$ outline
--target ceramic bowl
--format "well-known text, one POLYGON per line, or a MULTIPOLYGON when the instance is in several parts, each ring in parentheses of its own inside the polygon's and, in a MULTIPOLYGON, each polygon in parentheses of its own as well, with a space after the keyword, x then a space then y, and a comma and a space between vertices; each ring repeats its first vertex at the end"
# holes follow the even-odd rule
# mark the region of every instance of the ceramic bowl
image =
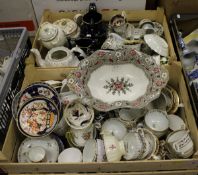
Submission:
POLYGON ((144 40, 149 47, 157 53, 162 56, 167 57, 168 57, 168 51, 169 53, 168 46, 168 45, 166 41, 162 38, 156 34, 147 34, 145 35, 144 36, 144 40))
POLYGON ((184 122, 179 116, 171 114, 172 115, 168 115, 169 124, 169 128, 173 131, 180 130, 184 129, 182 130, 186 129, 186 126, 184 122))
POLYGON ((53 135, 51 135, 44 138, 33 138, 35 139, 30 138, 26 138, 20 145, 18 151, 18 162, 23 163, 27 162, 31 163, 42 162, 48 162, 48 163, 57 161, 60 150, 59 144, 58 143, 56 139, 53 135))
POLYGON ((166 140, 166 142, 168 146, 170 153, 174 155, 175 158, 187 158, 191 156, 193 154, 194 150, 194 144, 190 136, 189 131, 185 130, 178 130, 169 134, 166 140))
POLYGON ((145 115, 145 116, 144 120, 146 127, 147 128, 153 132, 157 137, 160 137, 166 134, 169 128, 169 120, 168 120, 166 112, 160 110, 154 109, 150 111, 145 115))
POLYGON ((58 157, 58 163, 72 163, 77 162, 75 163, 79 162, 82 162, 82 154, 80 150, 76 148, 72 147, 73 148, 68 148, 61 152, 59 156, 58 157))
POLYGON ((49 98, 39 97, 34 97, 23 104, 23 105, 19 110, 17 116, 17 121, 16 119, 18 129, 22 132, 21 133, 28 137, 43 137, 50 134, 55 128, 59 120, 59 111, 54 102, 48 99, 49 98))
POLYGON ((116 137, 108 133, 107 133, 103 134, 103 136, 104 142, 106 155, 107 157, 107 161, 110 162, 120 161, 123 155, 125 155, 126 152, 125 151, 124 142, 122 141, 118 141, 118 139, 116 139, 116 137))
POLYGON ((140 159, 141 155, 142 156, 144 149, 144 142, 143 144, 142 139, 141 137, 137 131, 135 131, 127 133, 123 139, 126 151, 126 154, 124 155, 124 159, 129 160, 133 160, 140 159))
POLYGON ((118 140, 122 140, 126 134, 127 132, 127 130, 124 124, 117 119, 113 118, 111 118, 107 120, 103 123, 101 131, 103 133, 107 133, 107 132, 115 136, 118 140))
POLYGON ((89 107, 84 105, 77 101, 73 101, 75 102, 68 104, 64 111, 64 114, 63 114, 66 121, 69 126, 74 129, 84 129, 88 127, 92 124, 94 117, 94 111, 93 109, 89 107))

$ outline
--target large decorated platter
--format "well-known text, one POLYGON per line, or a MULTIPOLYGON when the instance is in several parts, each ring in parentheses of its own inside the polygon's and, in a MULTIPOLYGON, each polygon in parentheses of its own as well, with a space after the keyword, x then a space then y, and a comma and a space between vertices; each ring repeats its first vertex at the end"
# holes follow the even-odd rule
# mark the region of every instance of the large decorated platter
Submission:
POLYGON ((81 62, 77 70, 70 73, 67 78, 68 87, 74 92, 80 96, 83 102, 94 107, 96 109, 100 111, 107 111, 119 108, 127 107, 132 108, 140 108, 145 107, 148 103, 157 98, 160 94, 162 88, 167 84, 168 78, 168 71, 165 69, 157 65, 152 57, 145 54, 137 51, 133 49, 125 49, 118 51, 113 51, 99 50, 95 52, 90 56, 82 61, 81 62))

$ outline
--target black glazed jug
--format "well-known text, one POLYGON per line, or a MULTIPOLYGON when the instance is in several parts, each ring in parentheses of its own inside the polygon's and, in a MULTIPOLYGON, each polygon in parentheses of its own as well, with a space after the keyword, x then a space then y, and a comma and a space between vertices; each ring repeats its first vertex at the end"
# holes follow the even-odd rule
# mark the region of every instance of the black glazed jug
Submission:
MULTIPOLYGON (((98 49, 100 49, 101 45, 102 45, 106 38, 106 31, 107 27, 102 21, 102 16, 101 14, 97 12, 96 4, 94 3, 90 3, 89 7, 89 11, 83 17, 82 21, 82 25, 80 26, 81 30, 80 36, 81 37, 76 40, 76 44, 80 47, 81 47, 80 43, 84 43, 82 42, 86 41, 86 43, 89 43, 89 51, 91 48, 92 52, 98 49)), ((83 47, 82 48, 83 50, 83 47)))

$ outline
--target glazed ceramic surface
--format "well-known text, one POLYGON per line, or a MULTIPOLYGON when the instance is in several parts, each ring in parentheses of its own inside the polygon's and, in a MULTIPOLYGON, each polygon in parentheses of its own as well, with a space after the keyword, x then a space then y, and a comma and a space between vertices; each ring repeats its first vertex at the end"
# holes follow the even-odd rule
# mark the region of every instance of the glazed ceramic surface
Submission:
POLYGON ((37 82, 28 86, 22 91, 20 96, 19 97, 18 107, 20 107, 27 101, 35 97, 41 96, 44 97, 51 99, 57 106, 60 111, 61 109, 61 103, 59 99, 59 96, 56 90, 52 87, 45 83, 41 82, 37 82))
POLYGON ((82 98, 83 102, 88 104, 92 106, 96 109, 100 111, 108 111, 113 109, 125 107, 136 108, 141 108, 145 106, 160 95, 160 91, 166 84, 168 80, 168 71, 164 69, 157 65, 153 59, 149 56, 132 49, 125 49, 121 51, 107 51, 99 50, 94 53, 89 57, 81 62, 78 69, 69 74, 67 78, 68 80, 68 87, 82 98))
POLYGON ((166 134, 167 131, 169 127, 169 121, 165 112, 160 110, 152 110, 150 111, 146 114, 144 121, 145 121, 145 123, 146 127, 152 131, 154 132, 154 134, 158 136, 159 137, 160 137, 165 134, 166 134))
POLYGON ((131 160, 140 159, 143 153, 144 149, 144 144, 141 137, 138 132, 134 131, 132 132, 127 133, 123 139, 126 151, 126 155, 125 153, 124 157, 126 160, 131 160))
POLYGON ((179 116, 171 114, 172 115, 168 115, 169 124, 169 128, 173 131, 184 129, 186 129, 186 126, 184 122, 179 116))
POLYGON ((41 24, 39 32, 39 38, 37 39, 41 40, 42 43, 44 47, 48 48, 46 49, 51 49, 51 48, 59 46, 63 46, 67 41, 67 40, 63 31, 58 25, 52 24, 48 22, 43 22, 45 23, 41 24))
POLYGON ((96 135, 96 131, 94 126, 92 123, 90 126, 84 129, 73 129, 71 128, 70 130, 73 142, 79 147, 84 147, 86 142, 90 139, 95 139, 96 135))
POLYGON ((67 123, 71 128, 76 129, 83 129, 87 128, 91 125, 94 118, 94 111, 91 107, 85 106, 79 102, 74 101, 73 103, 68 104, 64 111, 64 116, 67 123))
POLYGON ((68 37, 74 33, 77 29, 77 24, 72 20, 68 18, 63 18, 61 19, 56 21, 53 23, 61 27, 67 37, 68 37))
POLYGON ((127 131, 127 130, 124 124, 117 119, 112 118, 107 120, 106 120, 102 126, 101 132, 104 133, 108 132, 109 133, 115 136, 118 140, 122 140, 125 135, 126 135, 127 131))
POLYGON ((55 47, 49 50, 45 58, 46 59, 42 59, 42 58, 38 49, 32 48, 31 51, 35 55, 37 64, 38 65, 41 67, 65 67, 72 66, 74 67, 78 65, 79 64, 79 60, 78 59, 72 52, 72 51, 65 47, 61 46, 57 47, 55 47))
POLYGON ((97 145, 95 139, 92 139, 88 140, 85 144, 83 151, 83 162, 94 162, 96 160, 97 152, 97 145))
POLYGON ((163 26, 159 23, 157 22, 153 22, 154 28, 155 33, 160 36, 162 36, 164 31, 163 26))
POLYGON ((194 145, 192 140, 189 134, 189 131, 183 130, 177 130, 179 131, 175 131, 169 134, 166 140, 167 144, 169 148, 169 151, 176 157, 182 158, 186 158, 190 157, 193 153, 194 149, 194 145))
POLYGON ((105 160, 106 156, 105 152, 104 141, 101 139, 96 139, 97 149, 97 162, 103 162, 105 160))
POLYGON ((82 154, 80 150, 76 148, 71 147, 73 148, 68 148, 61 152, 59 156, 58 157, 58 163, 62 163, 77 162, 75 163, 79 162, 82 162, 82 154))
POLYGON ((166 57, 168 56, 168 45, 166 41, 162 38, 156 34, 146 34, 145 36, 144 34, 144 39, 147 45, 153 50, 160 55, 166 57))
POLYGON ((107 157, 108 162, 120 161, 122 156, 126 153, 124 145, 124 142, 122 141, 118 141, 115 136, 114 136, 110 134, 107 133, 103 135, 104 142, 106 155, 107 157))
POLYGON ((55 104, 50 100, 46 98, 40 97, 36 97, 26 102, 20 109, 17 116, 18 116, 17 121, 17 125, 20 131, 25 135, 29 137, 40 137, 45 136, 49 134, 54 130, 59 119, 59 111, 55 104))
POLYGON ((40 161, 44 162, 48 162, 48 163, 52 162, 56 162, 58 158, 59 152, 59 146, 56 140, 53 136, 48 136, 44 138, 33 138, 35 139, 30 138, 26 138, 21 144, 18 150, 18 162, 22 163, 26 163, 26 162, 30 163, 35 162, 40 162, 40 161))

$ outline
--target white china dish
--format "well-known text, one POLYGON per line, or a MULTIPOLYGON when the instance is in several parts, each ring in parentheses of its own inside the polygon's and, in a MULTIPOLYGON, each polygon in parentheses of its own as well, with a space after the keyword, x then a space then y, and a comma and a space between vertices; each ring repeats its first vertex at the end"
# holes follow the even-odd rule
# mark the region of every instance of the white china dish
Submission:
POLYGON ((77 148, 71 147, 72 148, 68 148, 61 152, 59 156, 58 157, 58 163, 73 163, 82 162, 82 155, 81 151, 77 148))
POLYGON ((168 57, 168 53, 169 51, 167 42, 162 38, 156 34, 147 34, 145 35, 144 36, 144 40, 149 47, 157 53, 162 56, 167 57, 168 57))
POLYGON ((166 84, 168 80, 168 71, 160 66, 156 65, 155 61, 149 56, 137 51, 133 49, 124 49, 119 51, 109 51, 99 50, 93 53, 93 54, 82 61, 81 62, 77 70, 72 71, 67 78, 68 82, 68 86, 70 90, 78 94, 85 103, 92 106, 96 109, 100 111, 108 111, 114 109, 126 107, 135 108, 141 108, 145 106, 160 95, 160 91, 166 84))
POLYGON ((48 162, 48 163, 52 162, 56 162, 59 154, 59 146, 56 140, 53 136, 48 136, 44 138, 37 138, 31 139, 33 138, 27 138, 21 143, 19 148, 18 151, 18 162, 24 163, 27 162, 31 163, 32 162, 48 162))

